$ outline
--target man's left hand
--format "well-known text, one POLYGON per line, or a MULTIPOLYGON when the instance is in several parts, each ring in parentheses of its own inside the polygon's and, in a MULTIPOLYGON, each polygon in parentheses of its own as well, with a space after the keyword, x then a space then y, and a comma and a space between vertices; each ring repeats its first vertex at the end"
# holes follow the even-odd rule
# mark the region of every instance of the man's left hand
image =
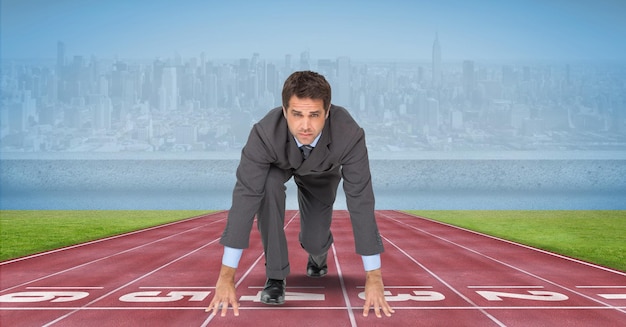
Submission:
POLYGON ((380 269, 370 271, 366 272, 365 293, 365 301, 363 313, 364 318, 368 316, 370 307, 374 306, 374 311, 377 317, 381 319, 381 309, 386 316, 389 317, 395 312, 386 301, 384 294, 384 286, 382 278, 382 274, 380 269))

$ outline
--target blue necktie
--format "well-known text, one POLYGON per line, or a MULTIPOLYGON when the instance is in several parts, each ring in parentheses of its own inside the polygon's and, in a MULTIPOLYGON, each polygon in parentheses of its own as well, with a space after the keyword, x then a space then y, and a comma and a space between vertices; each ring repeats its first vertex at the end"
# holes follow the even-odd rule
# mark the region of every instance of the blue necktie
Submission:
POLYGON ((303 158, 306 159, 308 158, 313 148, 312 146, 308 145, 304 145, 300 147, 300 149, 303 155, 303 158))

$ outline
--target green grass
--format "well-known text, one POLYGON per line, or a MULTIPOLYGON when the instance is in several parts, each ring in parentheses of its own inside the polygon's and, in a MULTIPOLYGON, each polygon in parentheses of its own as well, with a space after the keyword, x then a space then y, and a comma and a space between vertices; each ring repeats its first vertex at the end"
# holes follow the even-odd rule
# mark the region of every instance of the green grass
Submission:
POLYGON ((510 211, 506 210, 490 211, 449 211, 406 211, 413 214, 429 218, 501 238, 612 268, 626 272, 626 211, 621 210, 595 211, 510 211))
POLYGON ((211 211, 195 211, 143 210, 139 211, 131 210, 106 210, 102 211, 76 210, 60 211, 54 210, 0 210, 0 261, 85 242, 176 221, 210 212, 211 211))
MULTIPOLYGON (((407 211, 413 214, 444 222, 498 237, 616 269, 626 272, 626 211, 456 211, 442 210, 440 211, 407 211)), ((58 211, 0 210, 0 261, 80 243, 128 232, 204 214, 211 211, 134 210, 120 211, 58 211)))

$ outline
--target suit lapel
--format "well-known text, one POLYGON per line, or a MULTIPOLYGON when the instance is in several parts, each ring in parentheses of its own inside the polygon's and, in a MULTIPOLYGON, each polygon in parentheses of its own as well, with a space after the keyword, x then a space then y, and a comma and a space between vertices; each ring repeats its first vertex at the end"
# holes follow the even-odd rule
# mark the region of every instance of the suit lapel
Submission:
POLYGON ((290 166, 296 169, 297 169, 302 165, 303 159, 302 154, 300 150, 297 145, 293 136, 290 132, 287 132, 288 136, 288 158, 290 166))

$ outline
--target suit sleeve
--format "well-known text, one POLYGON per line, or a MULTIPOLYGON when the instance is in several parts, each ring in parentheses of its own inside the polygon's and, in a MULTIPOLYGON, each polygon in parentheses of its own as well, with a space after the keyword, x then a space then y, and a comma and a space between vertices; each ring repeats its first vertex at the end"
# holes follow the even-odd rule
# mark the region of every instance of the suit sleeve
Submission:
POLYGON ((264 142, 265 139, 263 131, 257 124, 251 130, 247 143, 243 148, 239 165, 236 171, 236 182, 232 196, 232 204, 228 215, 227 224, 220 241, 221 244, 232 248, 243 249, 248 247, 250 234, 255 216, 259 209, 264 193, 265 183, 271 162, 274 160, 271 154, 270 146, 264 142))
POLYGON ((372 255, 384 252, 382 243, 374 216, 375 200, 373 192, 371 176, 364 132, 359 128, 345 155, 342 165, 343 186, 346 197, 346 201, 352 225, 355 242, 356 252, 361 255, 372 255))

